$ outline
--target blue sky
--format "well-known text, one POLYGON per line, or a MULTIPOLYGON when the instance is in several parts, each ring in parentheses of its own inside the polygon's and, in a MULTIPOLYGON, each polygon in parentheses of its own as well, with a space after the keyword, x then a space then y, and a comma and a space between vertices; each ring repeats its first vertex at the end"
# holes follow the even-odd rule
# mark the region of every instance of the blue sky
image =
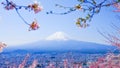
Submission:
MULTIPOLYGON (((77 40, 91 42, 100 43, 105 44, 105 40, 97 31, 97 29, 99 29, 104 32, 107 31, 113 31, 110 27, 110 25, 112 22, 116 24, 116 23, 120 22, 116 19, 116 15, 120 14, 118 13, 113 12, 114 9, 112 8, 103 8, 101 12, 99 14, 95 15, 91 22, 89 22, 91 26, 85 29, 78 28, 75 24, 76 19, 79 17, 84 15, 83 13, 78 11, 65 15, 58 15, 48 14, 47 16, 46 12, 52 10, 57 11, 55 12, 60 12, 65 11, 64 9, 60 9, 57 7, 55 7, 55 4, 59 4, 67 6, 73 6, 77 4, 78 4, 77 0, 63 0, 65 1, 59 0, 40 0, 42 7, 43 5, 44 10, 37 14, 34 14, 34 12, 28 12, 28 11, 23 9, 21 10, 20 11, 21 14, 27 22, 31 23, 34 19, 35 18, 36 18, 40 25, 40 29, 39 29, 35 31, 28 31, 29 26, 24 23, 19 17, 15 11, 16 10, 12 10, 8 11, 4 9, 2 5, 0 5, 0 37, 0 41, 6 42, 9 46, 14 45, 20 44, 29 43, 41 40, 43 40, 49 36, 50 35, 54 33, 59 31, 62 32, 66 33, 70 38, 77 40)), ((16 4, 25 5, 27 5, 33 3, 34 0, 13 0, 16 4)), ((4 1, 5 0, 0 0, 0 2, 4 1)))

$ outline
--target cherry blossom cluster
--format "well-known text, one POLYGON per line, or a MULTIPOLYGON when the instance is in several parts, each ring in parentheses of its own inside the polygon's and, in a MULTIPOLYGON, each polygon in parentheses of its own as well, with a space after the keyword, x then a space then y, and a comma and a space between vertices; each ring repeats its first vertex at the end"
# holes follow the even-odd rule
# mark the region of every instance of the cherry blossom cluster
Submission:
POLYGON ((98 58, 99 59, 95 62, 90 63, 90 64, 89 68, 119 68, 120 66, 120 54, 116 55, 111 53, 110 55, 109 53, 106 57, 98 58))
POLYGON ((38 4, 40 3, 35 3, 27 6, 32 9, 32 11, 33 9, 35 13, 37 13, 43 10, 43 7, 38 4))
POLYGON ((3 42, 0 42, 0 52, 4 51, 3 50, 3 47, 4 49, 7 45, 3 42))
POLYGON ((35 19, 32 23, 31 25, 30 23, 29 31, 34 30, 36 30, 40 27, 36 20, 35 19))
POLYGON ((115 3, 113 6, 116 8, 115 12, 120 12, 120 3, 115 3))
POLYGON ((37 13, 43 10, 43 7, 37 2, 34 3, 27 6, 21 6, 14 3, 12 2, 14 1, 10 1, 6 0, 7 1, 0 3, 5 6, 3 7, 7 10, 11 10, 16 9, 16 10, 24 8, 27 10, 30 9, 28 10, 32 10, 36 13, 37 13))

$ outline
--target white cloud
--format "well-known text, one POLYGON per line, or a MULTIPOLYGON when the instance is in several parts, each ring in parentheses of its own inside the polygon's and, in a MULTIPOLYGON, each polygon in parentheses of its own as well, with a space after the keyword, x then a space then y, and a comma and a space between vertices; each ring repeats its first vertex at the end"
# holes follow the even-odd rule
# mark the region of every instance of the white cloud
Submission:
POLYGON ((66 36, 68 35, 63 32, 59 32, 61 31, 57 32, 56 32, 46 38, 46 40, 65 40, 63 41, 68 40, 69 40, 68 36, 66 36))

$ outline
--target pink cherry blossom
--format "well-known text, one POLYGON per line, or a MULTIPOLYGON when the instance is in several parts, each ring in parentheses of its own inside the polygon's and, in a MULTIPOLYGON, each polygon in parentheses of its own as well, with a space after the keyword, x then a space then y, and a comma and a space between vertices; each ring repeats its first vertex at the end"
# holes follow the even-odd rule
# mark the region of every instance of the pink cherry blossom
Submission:
MULTIPOLYGON (((10 4, 6 5, 4 8, 7 10, 13 10, 15 7, 15 5, 11 0, 10 4)), ((4 4, 4 3, 3 2, 3 4, 4 4)))
POLYGON ((0 42, 0 52, 4 51, 3 50, 3 47, 4 49, 7 45, 3 42, 0 42))
POLYGON ((120 12, 120 4, 119 3, 115 3, 117 4, 114 4, 114 7, 118 10, 114 10, 114 12, 120 12))
POLYGON ((37 13, 43 10, 43 7, 37 3, 34 3, 34 4, 27 6, 29 7, 33 10, 34 10, 35 13, 37 13))
POLYGON ((30 26, 29 31, 34 30, 36 30, 40 27, 36 20, 35 19, 32 23, 31 25, 30 23, 30 26))

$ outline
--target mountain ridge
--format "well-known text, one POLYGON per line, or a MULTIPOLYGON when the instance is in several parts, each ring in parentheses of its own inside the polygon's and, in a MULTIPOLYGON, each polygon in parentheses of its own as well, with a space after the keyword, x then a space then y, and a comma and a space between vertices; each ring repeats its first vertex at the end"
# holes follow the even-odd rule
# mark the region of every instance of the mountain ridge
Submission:
MULTIPOLYGON (((42 40, 44 41, 39 41, 32 43, 21 45, 9 48, 8 49, 11 49, 12 51, 19 50, 36 51, 34 52, 47 51, 72 51, 87 52, 94 53, 97 52, 95 53, 103 52, 107 52, 107 51, 115 49, 116 47, 108 45, 102 44, 93 43, 89 42, 80 41, 72 40, 65 40, 67 41, 61 40, 53 40, 47 41, 49 40, 42 40)), ((7 47, 6 49, 7 50, 7 47)))

